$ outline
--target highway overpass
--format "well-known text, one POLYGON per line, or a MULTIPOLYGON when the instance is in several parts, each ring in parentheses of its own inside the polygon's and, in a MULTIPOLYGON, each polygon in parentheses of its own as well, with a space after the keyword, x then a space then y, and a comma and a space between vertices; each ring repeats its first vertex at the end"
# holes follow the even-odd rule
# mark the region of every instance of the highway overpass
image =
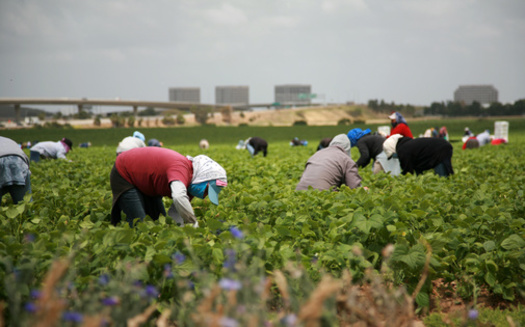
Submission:
MULTIPOLYGON (((84 98, 80 99, 62 98, 0 98, 0 106, 10 106, 15 108, 15 120, 20 123, 20 110, 21 106, 36 105, 73 106, 77 106, 79 112, 84 108, 92 106, 120 106, 131 107, 136 116, 139 107, 148 108, 177 109, 187 111, 194 107, 205 108, 215 111, 231 106, 226 105, 204 104, 173 102, 148 101, 138 100, 124 100, 116 99, 112 100, 98 99, 88 99, 84 98)), ((231 105, 232 109, 237 110, 249 110, 255 108, 283 107, 284 105, 273 103, 260 103, 256 104, 247 104, 231 105)), ((310 107, 315 104, 309 104, 310 107)))
POLYGON ((192 103, 170 102, 149 101, 131 100, 115 100, 93 99, 82 99, 60 98, 55 99, 51 98, 0 98, 0 106, 11 106, 15 108, 16 122, 20 121, 20 106, 37 105, 56 105, 54 106, 72 105, 78 107, 79 113, 84 107, 95 106, 122 106, 131 107, 136 115, 139 107, 149 108, 147 107, 169 109, 176 109, 188 111, 194 107, 207 108, 215 111, 228 106, 222 105, 198 104, 192 103))

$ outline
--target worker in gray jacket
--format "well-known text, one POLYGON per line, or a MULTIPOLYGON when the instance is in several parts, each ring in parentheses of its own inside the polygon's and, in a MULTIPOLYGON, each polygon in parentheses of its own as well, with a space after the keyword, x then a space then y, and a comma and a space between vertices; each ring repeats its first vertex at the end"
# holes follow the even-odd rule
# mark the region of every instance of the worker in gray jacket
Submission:
POLYGON ((353 189, 361 186, 361 178, 358 172, 357 164, 351 159, 350 152, 351 147, 350 142, 346 134, 339 134, 333 138, 328 147, 318 151, 308 159, 305 169, 295 190, 307 190, 311 185, 314 189, 325 190, 335 190, 344 184, 353 189))
POLYGON ((9 192, 15 204, 23 200, 25 193, 31 193, 30 174, 28 157, 16 142, 8 138, 0 136, 0 203, 2 198, 7 193, 9 192))

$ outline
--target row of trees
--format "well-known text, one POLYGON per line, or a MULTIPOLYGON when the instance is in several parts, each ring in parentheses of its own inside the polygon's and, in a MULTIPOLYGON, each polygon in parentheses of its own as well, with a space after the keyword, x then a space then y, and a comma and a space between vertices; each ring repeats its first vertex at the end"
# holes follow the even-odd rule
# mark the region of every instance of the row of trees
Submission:
POLYGON ((466 105, 462 103, 450 101, 446 102, 434 102, 428 107, 424 107, 424 115, 440 115, 453 117, 464 116, 504 116, 525 115, 525 99, 516 101, 514 104, 502 104, 498 102, 493 103, 488 107, 483 107, 479 102, 474 102, 470 105, 466 105))
POLYGON ((387 104, 384 100, 378 101, 377 99, 373 99, 368 101, 368 107, 376 113, 389 114, 394 111, 400 112, 402 114, 406 116, 414 116, 416 112, 416 108, 409 104, 404 105, 402 104, 396 104, 393 102, 387 104))
MULTIPOLYGON (((150 116, 156 113, 153 108, 148 108, 138 113, 139 120, 131 114, 124 112, 120 114, 113 113, 110 117, 113 127, 125 127, 123 126, 134 127, 136 123, 140 128, 145 121, 147 127, 149 124, 149 120, 144 120, 142 116, 150 116)), ((214 112, 210 109, 196 106, 190 109, 190 112, 194 114, 196 122, 202 125, 206 125, 209 118, 213 116, 214 112)), ((183 125, 186 121, 182 113, 177 113, 175 117, 170 113, 166 113, 160 121, 166 126, 183 125)), ((220 110, 223 121, 229 125, 232 121, 232 117, 233 109, 230 107, 225 107, 220 110)), ((100 121, 101 117, 99 114, 94 121, 94 125, 100 126, 101 122, 100 121)), ((159 118, 155 122, 155 126, 159 126, 159 118)))

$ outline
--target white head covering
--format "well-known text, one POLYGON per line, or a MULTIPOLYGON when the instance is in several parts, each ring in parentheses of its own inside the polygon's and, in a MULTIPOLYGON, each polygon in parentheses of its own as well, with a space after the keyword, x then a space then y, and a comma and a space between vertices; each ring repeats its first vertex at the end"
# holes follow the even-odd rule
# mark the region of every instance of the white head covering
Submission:
POLYGON ((395 134, 391 136, 383 143, 383 149, 388 158, 390 158, 395 152, 396 154, 396 147, 399 139, 403 137, 403 135, 399 134, 395 134))
POLYGON ((340 134, 336 136, 335 136, 330 143, 329 146, 338 146, 342 148, 347 154, 350 158, 351 154, 350 152, 351 150, 351 144, 349 139, 347 135, 345 134, 340 134))
POLYGON ((220 180, 225 183, 227 183, 227 177, 225 169, 212 159, 205 155, 199 155, 195 157, 187 156, 187 157, 193 164, 193 176, 191 184, 197 184, 202 182, 216 180, 220 180))

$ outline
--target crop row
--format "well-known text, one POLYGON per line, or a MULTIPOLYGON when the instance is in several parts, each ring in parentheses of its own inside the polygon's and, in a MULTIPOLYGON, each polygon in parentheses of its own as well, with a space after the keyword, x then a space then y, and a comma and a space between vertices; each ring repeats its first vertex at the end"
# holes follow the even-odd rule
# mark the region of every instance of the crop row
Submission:
MULTIPOLYGON (((338 276, 347 268, 355 281, 362 280, 367 268, 380 269, 385 260, 381 251, 391 243, 395 247, 388 260, 392 281, 412 292, 420 279, 427 254, 431 251, 429 277, 416 301, 421 307, 430 305, 433 279, 457 284, 457 293, 466 298, 476 296, 481 288, 510 301, 522 296, 525 289, 525 214, 523 162, 525 158, 524 142, 518 141, 504 146, 489 146, 464 152, 455 144, 453 163, 456 174, 448 178, 440 178, 431 173, 415 176, 373 175, 368 168, 359 171, 368 190, 343 188, 338 192, 294 191, 306 161, 313 151, 312 147, 291 148, 286 143, 271 145, 268 157, 250 157, 247 151, 238 151, 228 144, 213 147, 205 153, 224 166, 228 173, 229 185, 221 194, 220 206, 214 206, 207 200, 194 199, 193 204, 201 228, 177 227, 170 218, 144 222, 132 229, 124 223, 114 228, 109 222, 111 199, 109 173, 114 161, 114 148, 102 147, 74 150, 69 156, 73 161, 45 161, 31 166, 33 197, 16 207, 4 198, 0 212, 0 255, 2 259, 0 279, 8 281, 20 271, 31 271, 31 278, 25 279, 18 290, 20 298, 29 298, 31 289, 38 289, 45 273, 57 257, 70 257, 73 272, 70 278, 77 289, 86 290, 103 275, 119 276, 134 266, 143 267, 133 276, 145 284, 154 285, 160 292, 162 301, 170 301, 176 289, 174 282, 165 281, 166 267, 180 279, 195 281, 195 274, 204 271, 218 278, 226 276, 233 249, 235 260, 257 268, 258 274, 283 268, 289 261, 302 265, 312 280, 317 281, 325 271, 338 276), (184 265, 177 265, 177 255, 186 257, 184 265), (236 237, 232 230, 241 231, 243 238, 236 237)), ((174 149, 184 154, 197 155, 194 145, 181 145, 174 149)), ((4 284, 0 297, 7 300, 12 294, 4 284)))

